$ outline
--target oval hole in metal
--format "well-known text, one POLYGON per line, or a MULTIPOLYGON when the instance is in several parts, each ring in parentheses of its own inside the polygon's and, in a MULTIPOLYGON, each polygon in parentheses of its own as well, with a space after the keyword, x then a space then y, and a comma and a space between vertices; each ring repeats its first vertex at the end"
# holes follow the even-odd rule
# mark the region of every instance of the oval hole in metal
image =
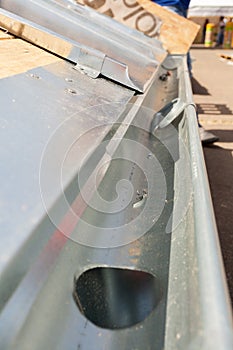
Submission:
POLYGON ((155 309, 161 298, 161 291, 158 279, 151 274, 143 271, 119 268, 101 267, 97 267, 86 271, 75 281, 74 296, 76 302, 80 310, 88 319, 99 327, 111 329, 119 329, 132 326, 142 321, 155 309))

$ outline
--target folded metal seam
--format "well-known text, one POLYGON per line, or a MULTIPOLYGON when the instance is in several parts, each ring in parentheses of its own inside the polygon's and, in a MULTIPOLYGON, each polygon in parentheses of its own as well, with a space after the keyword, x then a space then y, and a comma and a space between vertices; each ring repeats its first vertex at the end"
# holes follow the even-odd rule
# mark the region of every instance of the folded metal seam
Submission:
POLYGON ((78 12, 53 2, 47 2, 27 1, 29 6, 25 11, 25 1, 16 0, 11 3, 4 1, 1 2, 2 9, 0 9, 0 25, 4 27, 10 32, 28 41, 56 54, 77 64, 79 68, 90 76, 95 78, 101 75, 140 92, 144 92, 149 84, 152 80, 160 62, 165 58, 167 52, 162 49, 161 43, 155 39, 151 39, 140 33, 135 30, 130 29, 119 23, 107 17, 107 26, 101 24, 101 20, 106 22, 106 16, 96 13, 94 10, 77 5, 78 12), (47 17, 52 16, 49 21, 47 17), (14 3, 18 5, 14 7, 14 3))

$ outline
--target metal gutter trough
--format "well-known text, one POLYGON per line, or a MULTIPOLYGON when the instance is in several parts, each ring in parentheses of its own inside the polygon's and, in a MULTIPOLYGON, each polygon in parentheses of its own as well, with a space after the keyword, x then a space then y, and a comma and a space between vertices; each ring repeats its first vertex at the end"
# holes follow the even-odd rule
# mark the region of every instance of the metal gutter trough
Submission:
POLYGON ((60 57, 57 62, 0 80, 1 183, 0 192, 1 222, 0 273, 0 349, 30 350, 53 349, 60 350, 135 349, 229 350, 233 348, 232 319, 218 239, 198 130, 185 56, 169 56, 163 49, 160 42, 128 28, 90 9, 65 0, 49 1, 4 1, 0 0, 0 26, 12 33, 60 57))

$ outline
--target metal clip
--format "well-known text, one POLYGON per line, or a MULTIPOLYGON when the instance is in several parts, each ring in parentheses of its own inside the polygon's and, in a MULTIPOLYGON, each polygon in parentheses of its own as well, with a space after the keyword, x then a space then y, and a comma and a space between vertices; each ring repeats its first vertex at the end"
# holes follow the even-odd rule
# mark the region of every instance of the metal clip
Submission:
POLYGON ((105 56, 106 55, 99 51, 93 49, 85 48, 81 48, 78 55, 77 62, 76 66, 74 68, 84 73, 93 78, 97 78, 100 75, 105 57, 105 56))
POLYGON ((183 101, 179 98, 175 98, 161 109, 160 111, 155 114, 151 124, 151 133, 153 134, 157 129, 161 129, 166 127, 174 121, 185 109, 188 105, 193 105, 194 107, 196 106, 192 103, 193 104, 188 104, 183 101))

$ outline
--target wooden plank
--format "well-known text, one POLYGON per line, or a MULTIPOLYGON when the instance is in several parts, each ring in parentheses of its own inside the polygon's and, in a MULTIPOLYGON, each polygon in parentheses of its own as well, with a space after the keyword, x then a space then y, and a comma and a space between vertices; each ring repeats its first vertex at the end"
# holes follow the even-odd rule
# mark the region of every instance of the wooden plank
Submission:
POLYGON ((73 44, 70 42, 57 35, 55 35, 50 31, 44 31, 39 28, 29 25, 31 24, 23 23, 18 19, 14 18, 9 15, 4 14, 0 13, 0 27, 7 29, 11 33, 18 37, 38 46, 46 50, 64 58, 68 58, 73 49, 73 44))
POLYGON ((160 31, 160 39, 165 47, 169 53, 174 54, 182 54, 187 53, 197 34, 199 30, 200 26, 193 22, 187 19, 169 11, 155 3, 151 1, 145 0, 138 0, 138 3, 145 9, 161 18, 162 24, 160 31))
POLYGON ((3 78, 22 73, 34 68, 50 64, 56 62, 61 59, 39 48, 20 39, 12 39, 10 40, 0 40, 0 63, 1 61, 0 70, 0 78, 3 78))
POLYGON ((101 13, 107 15, 128 26, 138 30, 151 37, 158 37, 167 51, 172 54, 184 54, 188 51, 198 32, 200 26, 182 17, 167 10, 151 1, 145 0, 76 0, 77 3, 91 7, 101 13), (158 26, 158 17, 162 22, 159 35, 156 34, 158 26))

